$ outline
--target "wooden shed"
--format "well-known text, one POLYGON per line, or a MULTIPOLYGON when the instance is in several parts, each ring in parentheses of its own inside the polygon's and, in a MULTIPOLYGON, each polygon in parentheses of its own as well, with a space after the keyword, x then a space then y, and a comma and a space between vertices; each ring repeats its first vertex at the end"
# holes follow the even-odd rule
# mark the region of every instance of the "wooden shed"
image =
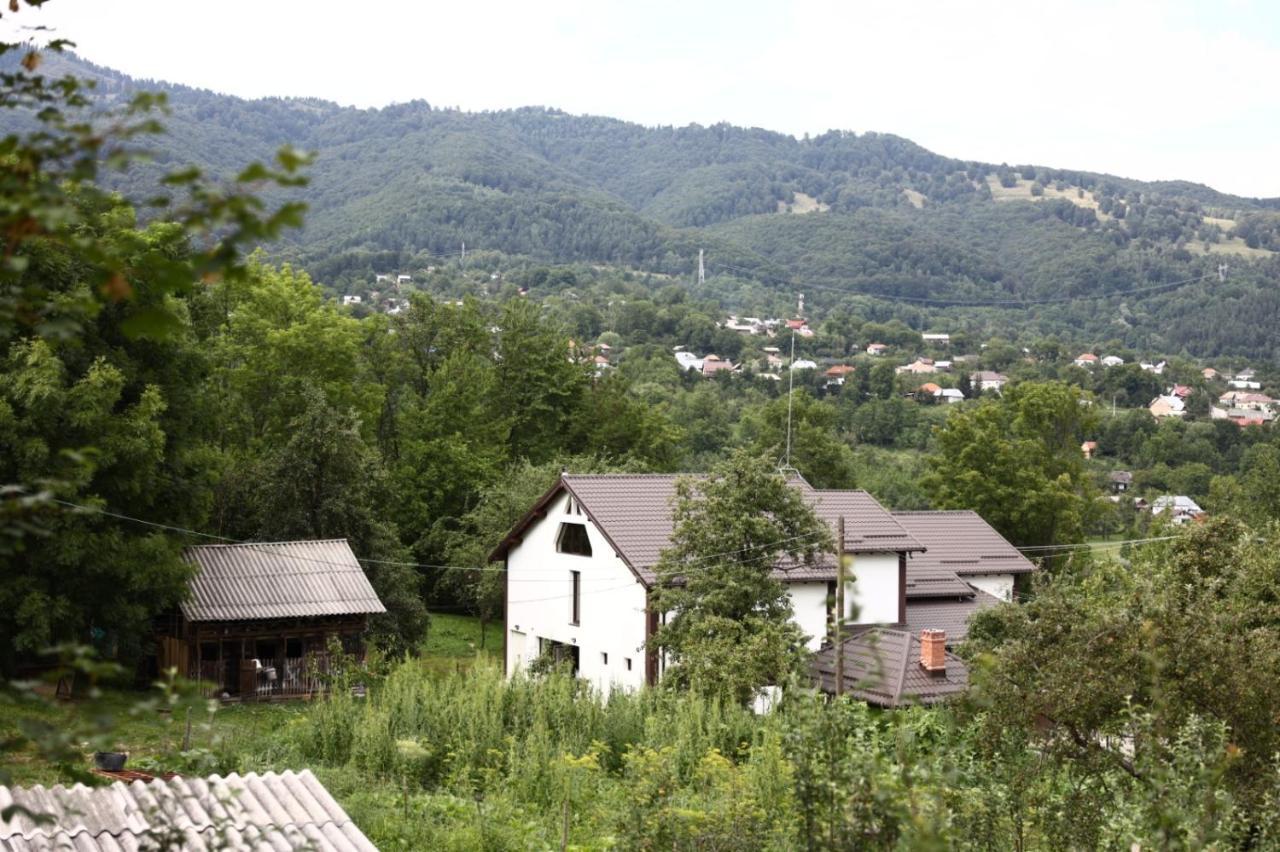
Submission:
POLYGON ((346 539, 192 546, 184 551, 184 557, 198 568, 191 582, 189 599, 159 626, 157 660, 161 670, 176 667, 179 675, 207 683, 216 694, 248 700, 307 696, 323 691, 330 668, 329 647, 336 639, 344 653, 363 659, 368 616, 386 611, 346 539))

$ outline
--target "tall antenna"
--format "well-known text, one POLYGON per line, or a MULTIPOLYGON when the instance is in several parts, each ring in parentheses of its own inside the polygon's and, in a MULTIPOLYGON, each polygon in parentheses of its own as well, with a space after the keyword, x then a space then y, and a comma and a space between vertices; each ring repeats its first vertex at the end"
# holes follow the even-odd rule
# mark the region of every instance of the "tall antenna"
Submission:
POLYGON ((794 369, 795 332, 793 328, 791 336, 788 388, 788 396, 785 453, 779 468, 784 471, 793 470, 790 461, 792 434, 792 415, 794 376, 794 369))
POLYGON ((799 292, 798 299, 798 309, 797 318, 803 319, 805 315, 804 312, 804 294, 799 292))
POLYGON ((460 261, 462 265, 465 265, 466 257, 466 246, 465 241, 462 241, 461 248, 461 254, 460 261))
POLYGON ((1229 268, 1229 265, 1224 263, 1220 263, 1217 268, 1217 272, 1220 282, 1225 282, 1229 268))
POLYGON ((705 276, 704 253, 704 249, 699 249, 697 283, 700 286, 705 284, 705 276))

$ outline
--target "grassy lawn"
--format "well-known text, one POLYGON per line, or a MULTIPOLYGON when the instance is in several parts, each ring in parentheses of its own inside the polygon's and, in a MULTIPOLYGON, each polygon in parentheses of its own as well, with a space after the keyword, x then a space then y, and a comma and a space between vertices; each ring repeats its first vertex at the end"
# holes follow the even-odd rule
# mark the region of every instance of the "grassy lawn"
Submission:
POLYGON ((430 616, 430 624, 427 636, 422 645, 422 652, 425 656, 450 658, 471 657, 483 649, 484 654, 497 658, 501 655, 503 626, 500 620, 487 624, 482 635, 479 619, 471 616, 434 612, 430 616))

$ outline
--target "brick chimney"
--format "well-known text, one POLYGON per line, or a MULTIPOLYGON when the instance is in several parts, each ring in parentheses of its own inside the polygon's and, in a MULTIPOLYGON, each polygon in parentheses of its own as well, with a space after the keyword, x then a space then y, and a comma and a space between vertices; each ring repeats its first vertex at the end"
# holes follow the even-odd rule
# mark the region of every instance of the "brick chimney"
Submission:
POLYGON ((921 651, 920 664, 923 669, 931 674, 938 675, 944 675, 946 670, 946 632, 938 629, 926 629, 921 631, 920 638, 921 651))

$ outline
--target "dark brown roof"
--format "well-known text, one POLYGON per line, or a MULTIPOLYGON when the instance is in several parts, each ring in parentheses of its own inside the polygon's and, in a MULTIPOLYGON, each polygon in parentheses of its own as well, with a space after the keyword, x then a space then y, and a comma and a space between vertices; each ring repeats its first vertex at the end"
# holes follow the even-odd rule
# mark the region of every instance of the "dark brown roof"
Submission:
MULTIPOLYGON (((968 669, 964 661, 950 652, 946 653, 946 672, 932 675, 920 666, 920 645, 918 635, 904 630, 882 627, 872 627, 860 630, 840 645, 844 660, 845 693, 874 705, 885 707, 898 707, 913 704, 935 704, 964 692, 968 685, 968 669)), ((811 672, 816 684, 824 693, 835 694, 836 647, 828 646, 814 656, 811 672)))
POLYGON ((942 598, 923 599, 919 598, 909 598, 906 607, 906 629, 917 637, 922 629, 938 629, 946 632, 948 645, 961 642, 966 638, 969 620, 975 612, 1004 603, 998 598, 983 591, 970 588, 971 594, 967 597, 954 599, 942 598))
POLYGON ((937 598, 971 598, 974 592, 973 588, 967 583, 953 570, 926 565, 913 565, 914 559, 909 559, 907 564, 906 595, 908 599, 937 598))
POLYGON ((1036 566, 976 513, 968 510, 953 511, 914 511, 894 512, 892 517, 927 547, 927 553, 914 555, 908 562, 908 586, 913 574, 948 572, 960 575, 990 573, 1024 573, 1036 570, 1036 566))
MULTIPOLYGON (((556 485, 546 493, 493 551, 490 561, 503 559, 511 547, 518 544, 528 526, 544 514, 546 506, 564 490, 571 492, 588 516, 641 581, 650 586, 656 579, 653 569, 673 535, 676 482, 681 474, 564 474, 556 485)), ((788 483, 799 490, 820 517, 834 529, 841 514, 846 517, 845 549, 849 552, 920 552, 925 548, 870 495, 863 491, 820 491, 812 488, 801 476, 791 476, 788 483)), ((834 579, 835 575, 835 557, 815 566, 779 566, 778 577, 790 581, 834 579)))
POLYGON ((346 539, 285 542, 206 545, 187 547, 183 557, 200 569, 190 583, 191 598, 180 607, 188 621, 216 621, 382 613, 386 611, 346 539))

